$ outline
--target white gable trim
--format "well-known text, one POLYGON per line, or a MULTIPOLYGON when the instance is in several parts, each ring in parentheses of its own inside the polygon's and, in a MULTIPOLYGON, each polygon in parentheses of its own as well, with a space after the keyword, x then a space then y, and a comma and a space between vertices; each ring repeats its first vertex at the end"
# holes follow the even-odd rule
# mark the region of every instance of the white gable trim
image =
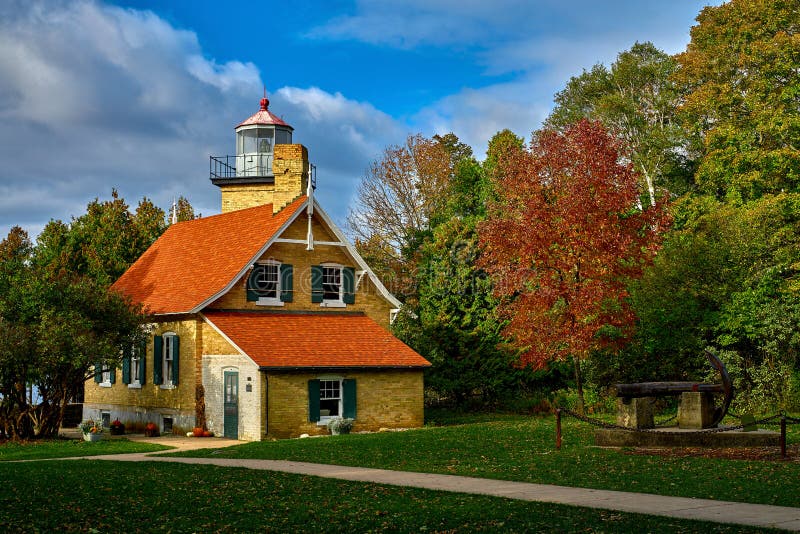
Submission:
POLYGON ((318 211, 320 216, 341 243, 343 243, 350 256, 369 277, 380 293, 396 308, 400 308, 403 304, 395 297, 394 297, 382 283, 363 259, 352 244, 348 240, 323 209, 319 205, 315 200, 314 203, 314 209, 318 211))
POLYGON ((251 361, 254 365, 258 367, 258 364, 230 338, 218 327, 207 317, 201 313, 200 315, 204 321, 208 324, 226 341, 241 355, 245 357, 251 361))
MULTIPOLYGON (((395 296, 391 294, 374 273, 343 233, 314 199, 313 208, 335 236, 338 241, 323 243, 344 247, 348 254, 367 275, 383 297, 396 308, 400 308, 402 304, 395 296)), ((298 218, 301 213, 305 213, 308 202, 307 198, 296 210, 294 214, 286 221, 242 268, 224 288, 202 302, 187 313, 198 313, 204 308, 231 290, 240 279, 261 256, 276 242, 286 242, 280 236, 298 218)), ((304 240, 297 240, 304 244, 304 240)))
POLYGON ((283 224, 257 252, 242 268, 225 287, 201 303, 189 312, 192 313, 197 313, 211 303, 231 290, 239 280, 250 268, 267 250, 290 225, 296 220, 300 213, 304 213, 304 208, 307 206, 308 200, 305 200, 296 210, 294 214, 283 224))

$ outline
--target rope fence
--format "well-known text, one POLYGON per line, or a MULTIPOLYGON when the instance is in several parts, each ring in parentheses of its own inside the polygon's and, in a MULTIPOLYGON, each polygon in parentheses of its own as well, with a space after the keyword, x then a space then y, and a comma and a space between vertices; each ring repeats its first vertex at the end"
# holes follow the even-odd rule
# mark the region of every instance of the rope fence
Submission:
MULTIPOLYGON (((688 434, 711 434, 745 429, 747 427, 762 425, 780 425, 780 438, 781 458, 786 458, 786 425, 800 424, 800 418, 792 417, 781 411, 776 414, 743 424, 731 426, 725 426, 691 431, 673 432, 662 430, 657 428, 649 429, 628 427, 579 414, 567 408, 557 408, 555 412, 556 418, 556 449, 560 450, 562 443, 562 427, 561 422, 562 414, 567 415, 596 427, 635 433, 656 433, 660 435, 677 435, 684 436, 688 434)), ((663 428, 663 424, 676 418, 677 414, 663 421, 655 426, 663 428)))

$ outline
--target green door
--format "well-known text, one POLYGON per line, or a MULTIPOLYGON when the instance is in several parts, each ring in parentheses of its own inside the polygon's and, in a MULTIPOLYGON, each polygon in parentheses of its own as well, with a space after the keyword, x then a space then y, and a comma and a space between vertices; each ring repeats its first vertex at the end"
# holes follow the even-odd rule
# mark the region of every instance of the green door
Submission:
POLYGON ((224 374, 224 436, 228 438, 238 439, 238 392, 239 388, 238 381, 238 372, 232 371, 226 371, 224 374))

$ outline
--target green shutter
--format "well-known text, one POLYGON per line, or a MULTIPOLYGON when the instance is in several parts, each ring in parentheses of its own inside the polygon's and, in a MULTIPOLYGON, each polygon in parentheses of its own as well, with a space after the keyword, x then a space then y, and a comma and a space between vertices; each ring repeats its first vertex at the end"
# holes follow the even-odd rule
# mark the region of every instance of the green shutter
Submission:
POLYGON ((280 264, 280 285, 281 289, 280 300, 283 302, 292 302, 293 298, 293 266, 290 264, 280 264))
POLYGON ((116 367, 110 367, 109 372, 109 380, 110 384, 114 384, 116 379, 116 367))
POLYGON ((343 291, 343 302, 346 304, 355 304, 355 270, 351 267, 342 267, 343 291))
POLYGON ((172 363, 173 385, 177 386, 179 383, 179 363, 180 357, 179 336, 173 336, 173 358, 172 363))
POLYGON ((123 358, 122 363, 122 382, 125 384, 131 384, 131 346, 126 346, 124 350, 123 358))
POLYGON ((138 378, 141 385, 144 385, 146 380, 146 357, 147 353, 146 348, 146 341, 142 341, 141 345, 139 347, 139 374, 138 378))
POLYGON ((153 373, 154 377, 153 384, 159 385, 163 383, 162 372, 163 344, 163 340, 162 336, 154 336, 154 340, 153 347, 154 345, 153 358, 153 373))
POLYGON ((102 364, 98 362, 94 366, 94 380, 97 384, 102 382, 102 364))
POLYGON ((342 384, 343 390, 343 417, 354 419, 356 418, 356 379, 344 379, 342 384))
POLYGON ((260 274, 260 270, 257 265, 254 265, 249 276, 247 280, 247 301, 252 301, 250 302, 258 301, 259 297, 258 292, 253 288, 257 287, 256 283, 256 279, 260 274))
POLYGON ((323 300, 323 271, 322 266, 316 265, 311 265, 311 284, 312 292, 311 299, 312 303, 321 303, 323 300))
POLYGON ((320 384, 319 380, 308 380, 308 393, 309 415, 309 422, 318 422, 320 419, 320 384))

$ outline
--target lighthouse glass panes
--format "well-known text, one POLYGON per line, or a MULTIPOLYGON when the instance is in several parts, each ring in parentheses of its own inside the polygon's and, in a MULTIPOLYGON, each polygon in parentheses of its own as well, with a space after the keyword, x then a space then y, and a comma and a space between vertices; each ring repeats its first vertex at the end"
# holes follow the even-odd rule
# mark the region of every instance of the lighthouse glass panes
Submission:
POLYGON ((272 160, 274 148, 275 129, 271 127, 259 127, 239 130, 237 134, 237 156, 236 167, 238 176, 267 176, 272 175, 272 160))

